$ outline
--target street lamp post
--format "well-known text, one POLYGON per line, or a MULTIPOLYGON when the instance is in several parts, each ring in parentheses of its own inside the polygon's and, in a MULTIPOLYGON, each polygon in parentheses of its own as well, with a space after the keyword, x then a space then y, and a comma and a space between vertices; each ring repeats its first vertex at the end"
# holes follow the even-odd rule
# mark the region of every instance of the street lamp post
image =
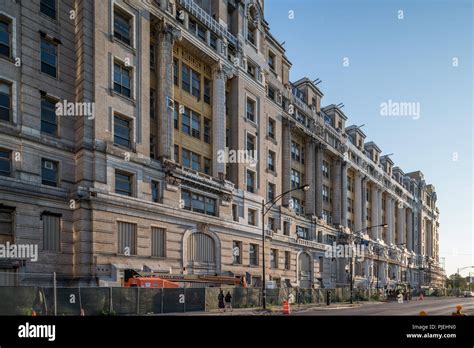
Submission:
MULTIPOLYGON (((353 304, 353 253, 351 254, 350 263, 350 304, 353 304)), ((350 234, 350 240, 351 246, 352 248, 355 236, 355 235, 362 232, 373 228, 380 227, 386 228, 389 225, 385 224, 380 224, 382 225, 378 225, 367 227, 366 227, 360 230, 350 234)), ((377 284, 378 282, 378 277, 377 279, 377 284)))
POLYGON ((262 292, 262 305, 263 309, 266 309, 266 279, 265 246, 265 216, 274 205, 285 195, 291 192, 299 190, 307 191, 310 187, 308 184, 292 189, 283 193, 269 201, 265 203, 265 199, 262 199, 261 213, 262 223, 262 287, 263 285, 262 292), (268 204, 270 206, 267 208, 268 204))

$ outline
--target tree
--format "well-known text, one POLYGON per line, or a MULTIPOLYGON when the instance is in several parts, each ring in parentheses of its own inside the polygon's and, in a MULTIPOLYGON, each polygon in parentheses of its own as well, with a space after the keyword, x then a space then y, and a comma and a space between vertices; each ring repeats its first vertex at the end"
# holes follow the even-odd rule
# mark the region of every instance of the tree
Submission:
POLYGON ((456 273, 451 275, 450 275, 447 281, 447 287, 453 289, 458 288, 461 290, 468 290, 468 277, 462 277, 460 274, 456 273))

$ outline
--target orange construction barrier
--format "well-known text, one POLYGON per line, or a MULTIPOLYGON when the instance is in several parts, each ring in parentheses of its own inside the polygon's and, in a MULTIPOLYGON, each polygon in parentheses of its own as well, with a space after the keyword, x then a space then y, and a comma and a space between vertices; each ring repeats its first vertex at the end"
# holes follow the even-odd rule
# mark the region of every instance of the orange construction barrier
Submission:
POLYGON ((289 301, 283 301, 283 314, 290 314, 291 311, 290 306, 288 302, 289 301))

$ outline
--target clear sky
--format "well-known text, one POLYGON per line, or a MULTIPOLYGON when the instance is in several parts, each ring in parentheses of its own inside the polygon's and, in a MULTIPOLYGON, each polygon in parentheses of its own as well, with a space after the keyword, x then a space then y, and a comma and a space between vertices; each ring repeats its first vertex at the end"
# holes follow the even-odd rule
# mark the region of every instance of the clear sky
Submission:
MULTIPOLYGON (((474 243, 472 219, 473 211, 472 159, 473 111, 472 63, 473 57, 473 4, 470 0, 265 0, 265 17, 273 34, 284 46, 292 63, 291 80, 295 81, 304 75, 313 80, 319 77, 323 82, 318 85, 324 94, 322 105, 345 103, 343 110, 348 118, 347 124, 366 125, 361 129, 367 134, 367 141, 374 141, 385 154, 393 153, 392 160, 406 173, 420 169, 424 173, 426 182, 435 185, 440 212, 440 258, 445 258, 447 274, 455 273, 458 267, 474 265, 474 243), (420 116, 381 116, 380 104, 389 101, 398 102, 415 102, 420 106, 420 116)), ((467 276, 469 270, 461 273, 467 276)))

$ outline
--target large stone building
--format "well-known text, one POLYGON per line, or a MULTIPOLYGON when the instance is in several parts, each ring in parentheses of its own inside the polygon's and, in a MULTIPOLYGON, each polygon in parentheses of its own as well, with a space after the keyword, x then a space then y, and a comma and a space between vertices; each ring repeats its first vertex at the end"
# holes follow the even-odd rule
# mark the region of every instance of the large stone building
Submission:
POLYGON ((361 229, 368 246, 364 260, 354 263, 355 286, 380 287, 407 280, 414 286, 441 286, 442 272, 439 266, 439 227, 435 188, 426 184, 422 172, 403 173, 357 126, 346 126, 347 117, 338 105, 321 106, 322 92, 311 79, 289 80, 290 63, 281 44, 271 34, 264 18, 264 0, 102 0, 0 0, 0 242, 40 245, 38 262, 17 258, 1 260, 0 271, 13 273, 56 273, 59 281, 84 285, 119 284, 122 269, 146 267, 154 271, 176 274, 250 274, 252 286, 261 285, 263 253, 266 261, 268 278, 278 286, 329 287, 346 286, 348 258, 326 257, 326 245, 342 243, 361 229), (309 190, 294 190, 276 203, 261 221, 262 202, 309 183, 309 190), (262 224, 265 224, 266 242, 262 251, 262 224))

